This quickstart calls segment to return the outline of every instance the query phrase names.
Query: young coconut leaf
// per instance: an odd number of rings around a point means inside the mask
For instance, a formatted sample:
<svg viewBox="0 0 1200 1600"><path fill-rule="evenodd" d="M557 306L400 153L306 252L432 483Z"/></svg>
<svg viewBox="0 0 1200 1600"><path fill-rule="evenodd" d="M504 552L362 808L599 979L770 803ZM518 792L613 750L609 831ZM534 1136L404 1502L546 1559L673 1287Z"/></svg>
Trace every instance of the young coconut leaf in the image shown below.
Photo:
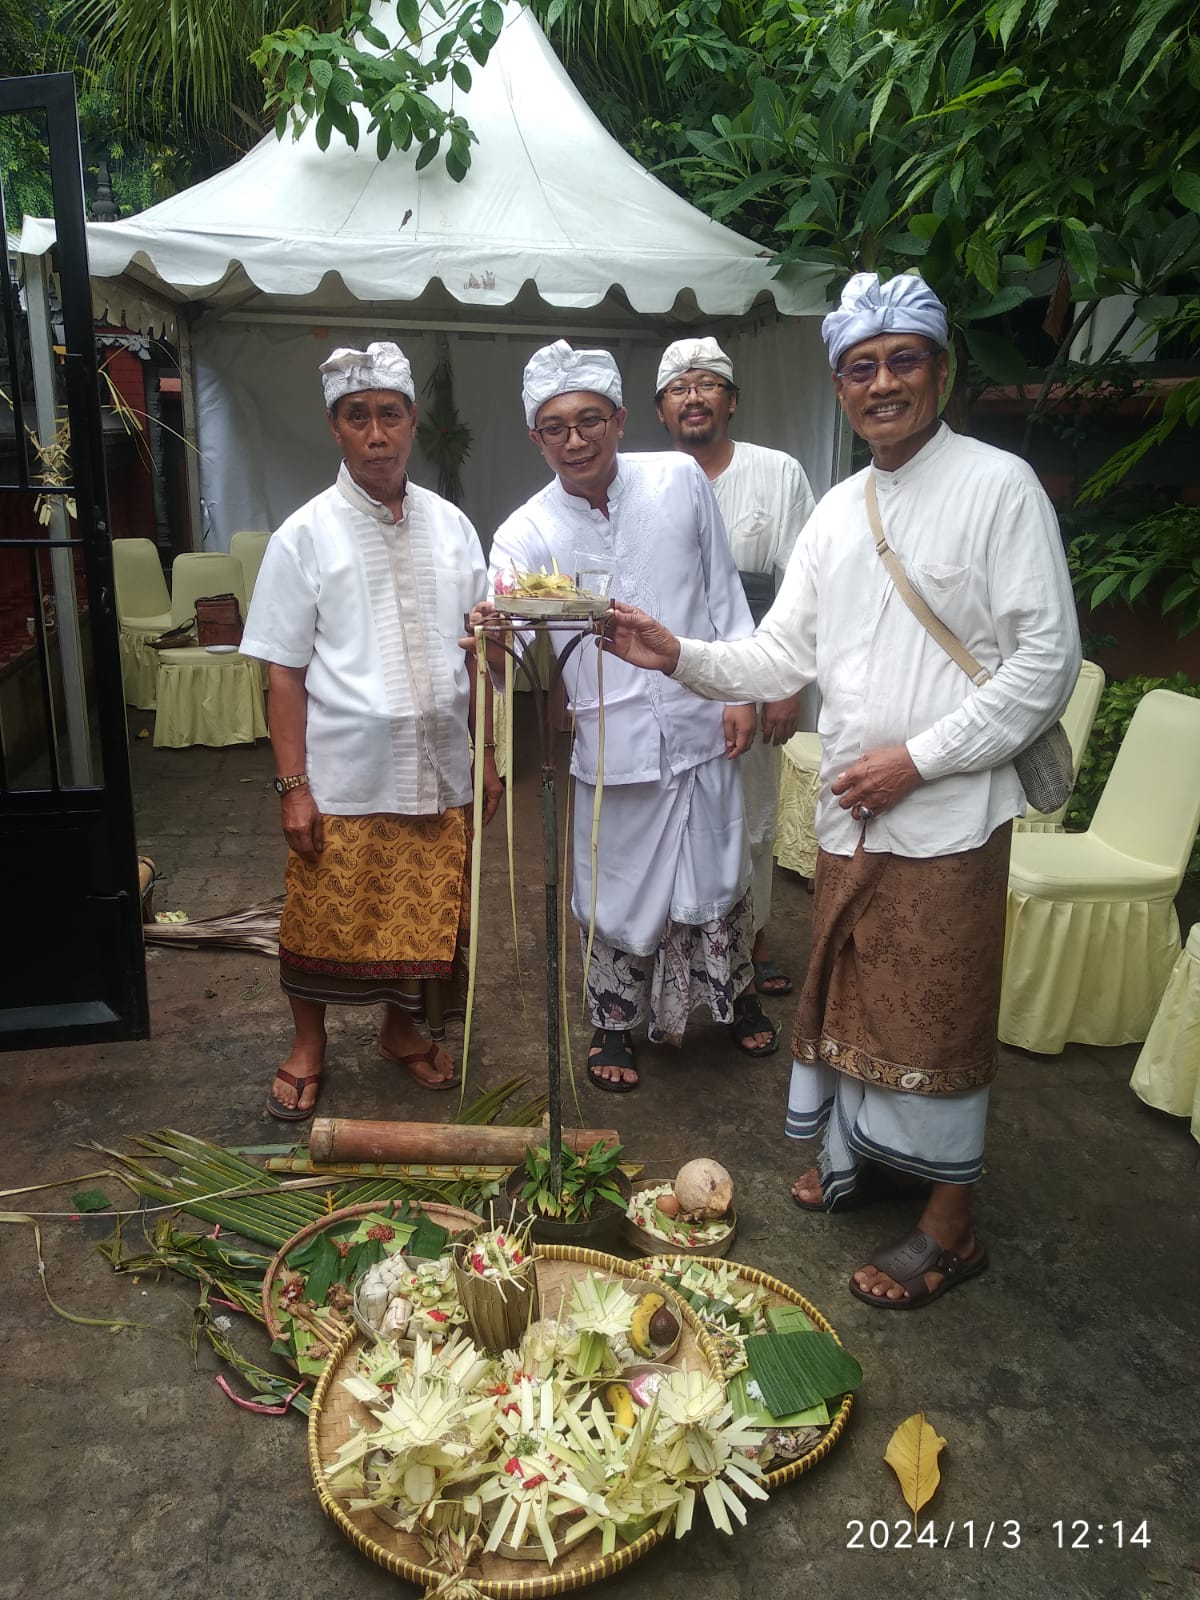
<svg viewBox="0 0 1200 1600"><path fill-rule="evenodd" d="M514 676L515 661L510 647L504 651L504 687L505 709L504 746L505 768L505 806L508 870L514 959L523 1015L527 1011L519 949L514 856L514 774L513 770Z"/></svg>
<svg viewBox="0 0 1200 1600"><path fill-rule="evenodd" d="M884 1457L898 1478L905 1501L915 1515L927 1504L940 1484L939 1456L946 1443L927 1422L922 1411L911 1416L898 1426L889 1441Z"/></svg>
<svg viewBox="0 0 1200 1600"><path fill-rule="evenodd" d="M473 833L471 846L470 909L470 928L468 958L468 981L465 1008L460 1107L465 1100L469 1051L472 1027L479 937L479 906L483 821L483 766L481 729L477 729L477 745L474 764L473 805ZM476 664L475 704L479 715L484 705L487 690L486 643L482 626L475 629Z"/></svg>

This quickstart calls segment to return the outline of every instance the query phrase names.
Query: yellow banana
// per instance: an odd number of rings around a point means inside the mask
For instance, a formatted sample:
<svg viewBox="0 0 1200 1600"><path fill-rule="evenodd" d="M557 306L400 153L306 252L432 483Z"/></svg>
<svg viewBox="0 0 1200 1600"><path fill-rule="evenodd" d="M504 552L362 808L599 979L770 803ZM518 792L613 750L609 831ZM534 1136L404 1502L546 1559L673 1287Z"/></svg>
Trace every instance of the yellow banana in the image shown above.
<svg viewBox="0 0 1200 1600"><path fill-rule="evenodd" d="M651 1292L641 1296L632 1314L630 1330L630 1344L637 1353L646 1357L652 1357L655 1353L650 1334L650 1322L657 1311L666 1304L665 1299L661 1294Z"/></svg>
<svg viewBox="0 0 1200 1600"><path fill-rule="evenodd" d="M619 1436L625 1437L632 1431L635 1420L635 1412L631 1392L626 1385L614 1382L604 1386L604 1400L613 1417L614 1432Z"/></svg>

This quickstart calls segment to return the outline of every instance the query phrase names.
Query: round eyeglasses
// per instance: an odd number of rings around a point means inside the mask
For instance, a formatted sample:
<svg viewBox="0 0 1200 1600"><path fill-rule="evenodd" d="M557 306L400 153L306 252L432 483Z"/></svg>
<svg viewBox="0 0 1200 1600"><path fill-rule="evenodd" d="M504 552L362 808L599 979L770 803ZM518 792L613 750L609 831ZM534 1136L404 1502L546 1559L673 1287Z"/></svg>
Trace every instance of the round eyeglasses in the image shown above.
<svg viewBox="0 0 1200 1600"><path fill-rule="evenodd" d="M936 352L928 351L902 350L880 361L868 360L857 361L848 366L837 370L836 375L840 380L855 387L866 386L874 381L881 365L886 367L893 376L902 380L914 376L925 363L933 359Z"/></svg>
<svg viewBox="0 0 1200 1600"><path fill-rule="evenodd" d="M616 414L616 409L606 416L590 415L573 424L554 422L532 430L545 446L555 448L563 446L567 443L572 432L577 433L583 442L595 442L605 434L608 425Z"/></svg>
<svg viewBox="0 0 1200 1600"><path fill-rule="evenodd" d="M676 381L666 386L662 392L665 396L675 400L685 400L693 391L704 398L710 398L719 392L730 387L727 383L709 378L692 383Z"/></svg>

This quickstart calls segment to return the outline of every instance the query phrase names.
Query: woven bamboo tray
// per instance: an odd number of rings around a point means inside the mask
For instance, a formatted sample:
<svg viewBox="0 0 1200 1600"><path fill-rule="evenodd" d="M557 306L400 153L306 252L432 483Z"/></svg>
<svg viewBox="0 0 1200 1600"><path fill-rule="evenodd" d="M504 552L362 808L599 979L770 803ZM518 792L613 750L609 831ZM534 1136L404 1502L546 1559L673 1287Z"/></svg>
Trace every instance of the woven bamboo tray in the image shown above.
<svg viewBox="0 0 1200 1600"><path fill-rule="evenodd" d="M289 1255L320 1233L343 1223L368 1215L392 1216L405 1207L423 1212L452 1235L466 1230L486 1226L482 1218L466 1210L436 1202L395 1200L374 1204L359 1204L335 1210L311 1223L287 1241L272 1259L263 1280L262 1301L265 1322L272 1339L277 1340L284 1336L285 1328L280 1320L278 1295ZM349 1310L344 1315L334 1311L330 1313L330 1331L354 1328Z"/></svg>
<svg viewBox="0 0 1200 1600"><path fill-rule="evenodd" d="M339 1379L347 1373L364 1339L349 1328L326 1363L313 1395L308 1427L309 1464L321 1507L356 1548L393 1575L431 1590L446 1579L445 1571L429 1565L429 1557L417 1537L393 1528L368 1510L349 1512L328 1488L324 1466L349 1436L354 1423L371 1425L370 1413L346 1392ZM598 1531L563 1553L552 1569L494 1554L483 1555L464 1574L479 1593L500 1600L527 1600L566 1593L623 1570L651 1550L663 1536L652 1530L603 1558ZM539 1293L544 1307L552 1315L573 1278L589 1270L600 1270L615 1278L634 1280L667 1293L683 1324L679 1347L671 1363L720 1374L719 1356L694 1310L666 1287L647 1277L641 1266L598 1252L563 1246L536 1246Z"/></svg>
<svg viewBox="0 0 1200 1600"><path fill-rule="evenodd" d="M692 1260L702 1267L731 1269L748 1284L764 1287L777 1303L798 1306L820 1331L828 1332L839 1345L843 1343L836 1331L823 1314L795 1289L775 1277L747 1265L717 1258L691 1256ZM763 1474L763 1482L770 1491L787 1484L810 1470L828 1455L845 1430L853 1404L853 1394L846 1393L821 1437L805 1455ZM639 1265L642 1271L650 1273L667 1267L679 1252L666 1252ZM695 1315L691 1307L685 1304L685 1310Z"/></svg>

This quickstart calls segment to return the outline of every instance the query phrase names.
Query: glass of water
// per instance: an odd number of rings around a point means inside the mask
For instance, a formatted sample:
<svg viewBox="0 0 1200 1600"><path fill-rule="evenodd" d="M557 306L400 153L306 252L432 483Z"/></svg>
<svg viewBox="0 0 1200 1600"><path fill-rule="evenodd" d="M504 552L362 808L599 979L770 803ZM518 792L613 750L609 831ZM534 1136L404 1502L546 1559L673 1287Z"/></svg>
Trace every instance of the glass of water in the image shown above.
<svg viewBox="0 0 1200 1600"><path fill-rule="evenodd" d="M582 595L601 600L608 600L615 574L615 563L606 556L580 551L575 555L575 585Z"/></svg>

